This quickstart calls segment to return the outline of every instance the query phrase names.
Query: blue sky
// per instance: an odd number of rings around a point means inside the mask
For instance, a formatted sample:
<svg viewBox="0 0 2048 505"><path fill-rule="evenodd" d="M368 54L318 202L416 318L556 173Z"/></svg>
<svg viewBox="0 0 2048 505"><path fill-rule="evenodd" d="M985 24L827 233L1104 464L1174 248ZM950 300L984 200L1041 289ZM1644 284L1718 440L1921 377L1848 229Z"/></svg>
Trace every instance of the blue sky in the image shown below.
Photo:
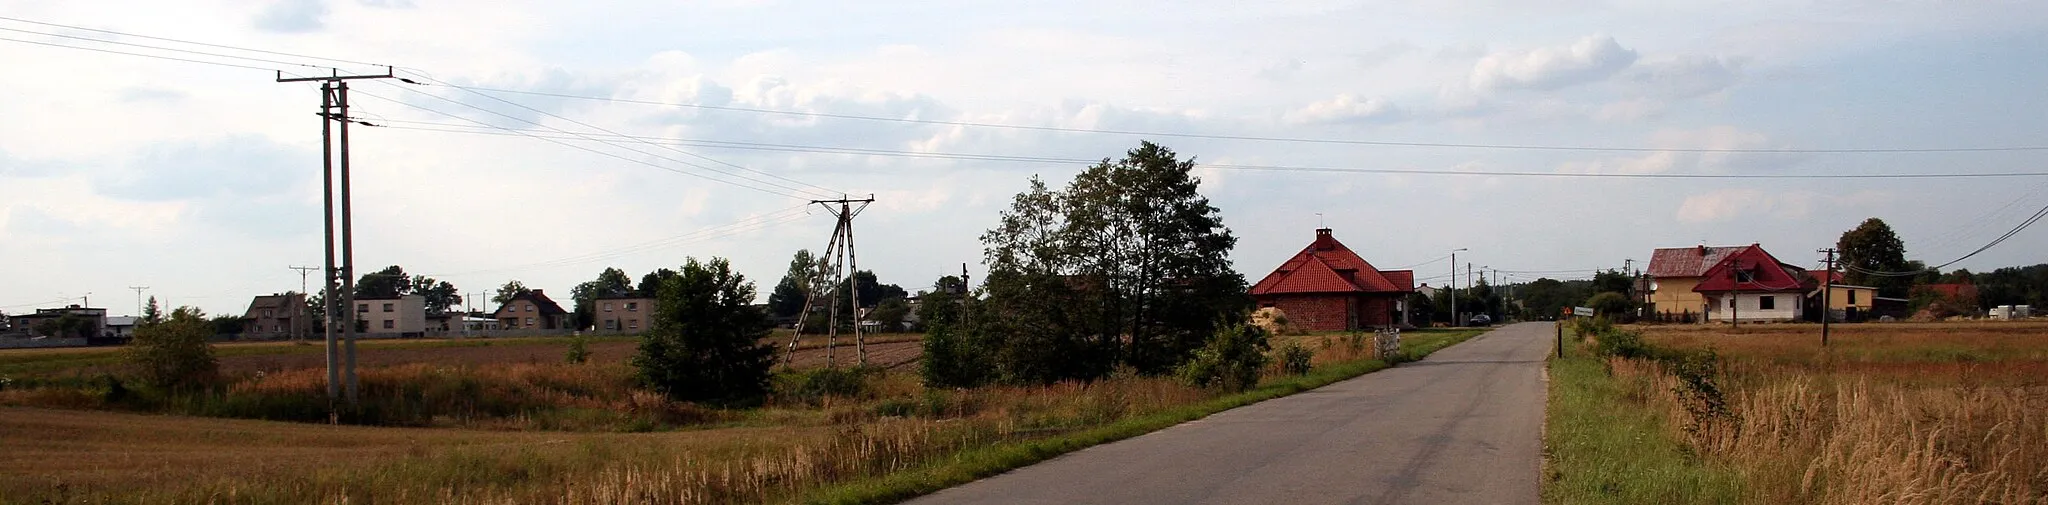
<svg viewBox="0 0 2048 505"><path fill-rule="evenodd" d="M1009 5L944 2L496 2L429 0L160 1L114 9L78 2L0 0L6 17L415 68L444 82L499 88L792 111L1090 129L1446 143L1734 149L2036 146L2048 124L2048 6L2033 2L1814 1L1810 2L1043 2ZM966 264L979 276L980 235L1032 174L1061 184L1082 166L684 147L682 151L578 143L618 158L522 137L357 128L357 260L364 271L395 263L481 293L511 279L562 293L608 266L638 274L692 257L724 256L765 288L777 280L795 248L822 248L833 224L825 214L787 212L801 201L714 182L699 155L811 185L880 199L856 224L862 266L913 290ZM296 266L320 261L317 94L310 86L274 83L268 72L0 42L0 280L0 311L86 295L117 312L132 311L134 285L175 304L239 313L251 295L298 289ZM1870 216L1890 221L1916 260L1947 263L2048 205L2048 178L1909 180L1603 179L1308 173L1201 168L1205 188L1241 241L1232 258L1254 280L1309 241L1319 219L1379 267L1417 265L1419 278L1441 285L1453 247L1476 266L1522 271L1615 268L1658 247L1760 243L1786 261L1808 265L1838 234ZM413 106L496 125L530 127L456 102L562 129L696 139L925 152L1091 159L1118 156L1144 136L836 120L502 94L563 120L452 89L362 82L355 109L366 120L463 123ZM2048 153L1739 154L1418 148L1149 137L1203 163L1465 171L1680 174L1946 173L2048 171ZM2040 262L2048 232L2033 230L1958 266L1979 269ZM52 35L96 34L0 20L4 38L91 46Z"/></svg>

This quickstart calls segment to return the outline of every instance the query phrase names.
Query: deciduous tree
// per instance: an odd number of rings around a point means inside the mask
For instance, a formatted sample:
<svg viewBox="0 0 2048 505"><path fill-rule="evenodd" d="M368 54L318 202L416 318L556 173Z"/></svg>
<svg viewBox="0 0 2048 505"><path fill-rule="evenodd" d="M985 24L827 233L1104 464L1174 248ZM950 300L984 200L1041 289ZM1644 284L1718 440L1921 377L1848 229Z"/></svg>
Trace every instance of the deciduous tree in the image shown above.
<svg viewBox="0 0 2048 505"><path fill-rule="evenodd" d="M1886 223L1878 218L1872 217L1841 235L1836 246L1839 253L1838 263L1843 269L1843 281L1848 284L1869 286L1878 288L1880 296L1893 297L1904 297L1911 286L1910 281L1903 276L1891 275L1878 275L1873 273L1905 273L1911 270L1903 243Z"/></svg>
<svg viewBox="0 0 2048 505"><path fill-rule="evenodd" d="M492 300L495 305L502 305L507 303L513 298L517 296L530 293L531 290L517 280L511 280L496 290Z"/></svg>
<svg viewBox="0 0 2048 505"><path fill-rule="evenodd" d="M217 375L218 365L211 346L206 339L214 334L213 326L199 309L181 306L161 322L140 326L134 331L134 338L128 349L128 361L136 367L143 382L159 388L180 389L201 386L209 382Z"/></svg>
<svg viewBox="0 0 2048 505"><path fill-rule="evenodd" d="M751 306L756 293L753 284L732 270L726 260L717 258L701 263L692 257L676 276L663 282L658 291L653 325L642 341L638 354L632 361L640 383L673 399L723 405L742 405L757 402L767 390L774 349L760 341L770 333L765 314Z"/></svg>

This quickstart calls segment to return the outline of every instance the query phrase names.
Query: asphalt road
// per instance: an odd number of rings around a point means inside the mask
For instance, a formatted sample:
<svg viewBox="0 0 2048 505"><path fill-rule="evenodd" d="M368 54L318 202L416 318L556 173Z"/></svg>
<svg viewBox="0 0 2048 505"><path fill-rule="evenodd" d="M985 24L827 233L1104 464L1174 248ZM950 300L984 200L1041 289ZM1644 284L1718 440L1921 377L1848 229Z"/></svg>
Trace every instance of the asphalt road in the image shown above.
<svg viewBox="0 0 2048 505"><path fill-rule="evenodd" d="M1082 450L1048 461L909 501L913 504L1250 504L1535 504L1539 500L1540 442L1545 403L1542 363L1552 349L1553 331L1550 323L1524 323L1504 327L1433 354L1430 358L1295 395L1254 404L1128 440Z"/></svg>

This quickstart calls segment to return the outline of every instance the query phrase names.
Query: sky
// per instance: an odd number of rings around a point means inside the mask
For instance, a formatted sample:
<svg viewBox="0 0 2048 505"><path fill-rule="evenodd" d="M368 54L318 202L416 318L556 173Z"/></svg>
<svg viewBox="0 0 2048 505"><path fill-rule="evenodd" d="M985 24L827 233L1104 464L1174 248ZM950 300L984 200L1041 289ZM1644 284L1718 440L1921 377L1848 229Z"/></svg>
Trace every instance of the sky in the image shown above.
<svg viewBox="0 0 2048 505"><path fill-rule="evenodd" d="M1811 152L1821 150L2048 147L2048 2L1887 0L1621 2L1473 0L1426 2L935 2L326 0L102 2L0 0L0 104L0 312L81 303L134 313L138 295L238 315L255 295L301 289L298 267L322 264L319 85L276 82L277 72L379 74L387 64L412 81L353 80L351 116L382 127L351 127L354 251L359 274L394 264L482 295L511 279L566 299L570 288L612 266L635 276L693 258L726 257L766 295L798 249L824 249L835 221L810 198L875 197L854 222L858 266L914 291L962 268L982 277L980 237L1033 175L1058 187L1089 164L1153 140L1197 161L1201 186L1238 240L1233 265L1254 282L1311 241L1320 225L1381 269L1416 268L1418 281L1444 285L1456 261L1521 280L1580 277L1645 261L1653 248L1760 243L1785 263L1817 267L1818 250L1868 217L1884 218L1905 242L1909 258L1945 264L2000 236L2048 203L2048 177L1897 179L1561 178L1506 173L1772 175L2048 173L2048 151ZM2032 229L1950 268L1985 269L2042 262L2048 230ZM1213 165L1394 169L1430 174L1254 170ZM688 140L680 144L590 139L613 134ZM117 54L111 50L255 67L244 68ZM1393 146L1299 139L1495 146Z"/></svg>

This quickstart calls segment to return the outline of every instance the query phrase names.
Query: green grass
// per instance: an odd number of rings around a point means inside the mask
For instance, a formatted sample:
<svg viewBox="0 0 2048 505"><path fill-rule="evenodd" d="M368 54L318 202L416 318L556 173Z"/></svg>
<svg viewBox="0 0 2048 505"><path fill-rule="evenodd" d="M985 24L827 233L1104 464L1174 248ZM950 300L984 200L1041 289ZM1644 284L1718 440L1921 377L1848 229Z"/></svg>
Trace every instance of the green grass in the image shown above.
<svg viewBox="0 0 2048 505"><path fill-rule="evenodd" d="M1545 467L1541 501L1548 504L1735 503L1742 496L1743 482L1734 470L1704 463L1669 432L1661 415L1643 402L1644 395L1631 394L1631 388L1646 386L1623 383L1611 375L1603 357L1593 356L1587 348L1568 345L1568 357L1551 361L1545 441Z"/></svg>
<svg viewBox="0 0 2048 505"><path fill-rule="evenodd" d="M1125 419L1074 433L1028 441L1004 443L966 450L941 463L827 487L807 496L806 503L854 505L894 503L1043 461L1076 450L1138 436L1234 408L1310 390L1389 367L1389 363L1379 360L1360 360L1316 368L1306 375L1266 380L1254 389L1164 411ZM1405 361L1420 359L1428 354L1483 333L1482 329L1409 330L1403 334Z"/></svg>

